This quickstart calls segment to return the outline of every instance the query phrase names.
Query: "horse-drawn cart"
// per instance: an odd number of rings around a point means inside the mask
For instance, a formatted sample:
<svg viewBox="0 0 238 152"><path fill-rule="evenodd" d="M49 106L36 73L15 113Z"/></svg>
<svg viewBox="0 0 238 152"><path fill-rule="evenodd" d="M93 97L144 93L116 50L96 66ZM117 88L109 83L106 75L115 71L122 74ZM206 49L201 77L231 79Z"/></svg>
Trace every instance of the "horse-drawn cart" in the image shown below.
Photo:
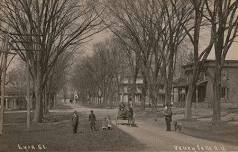
<svg viewBox="0 0 238 152"><path fill-rule="evenodd" d="M126 107L123 103L119 105L118 114L117 112L116 121L116 125L121 124L130 124L131 126L131 122L133 124L135 124L135 118L134 116L136 115L130 113L134 113L135 112L130 112L128 107L127 109Z"/></svg>
<svg viewBox="0 0 238 152"><path fill-rule="evenodd" d="M128 123L128 111L125 107L125 109L121 110L123 109L119 109L116 117L116 125L117 125L122 121L124 121L124 124L126 119Z"/></svg>

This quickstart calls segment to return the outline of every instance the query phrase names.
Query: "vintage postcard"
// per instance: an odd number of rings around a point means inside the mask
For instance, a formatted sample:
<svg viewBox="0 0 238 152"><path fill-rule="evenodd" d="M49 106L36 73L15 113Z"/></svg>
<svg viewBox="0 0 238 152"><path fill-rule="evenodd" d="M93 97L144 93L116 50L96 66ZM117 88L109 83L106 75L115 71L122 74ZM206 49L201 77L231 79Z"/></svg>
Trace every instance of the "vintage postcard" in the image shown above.
<svg viewBox="0 0 238 152"><path fill-rule="evenodd" d="M0 0L0 126L0 152L66 152L111 151L128 152L132 151L153 152L238 152L238 43L238 0L232 0Z"/></svg>

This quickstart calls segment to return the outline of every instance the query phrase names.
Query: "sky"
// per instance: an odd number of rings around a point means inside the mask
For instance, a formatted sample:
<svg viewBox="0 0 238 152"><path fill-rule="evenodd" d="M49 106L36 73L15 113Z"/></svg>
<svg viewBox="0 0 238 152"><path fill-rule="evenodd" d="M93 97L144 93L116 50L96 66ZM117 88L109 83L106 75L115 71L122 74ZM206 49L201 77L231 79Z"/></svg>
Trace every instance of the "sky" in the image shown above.
<svg viewBox="0 0 238 152"><path fill-rule="evenodd" d="M238 60L238 36L236 39L237 42L233 42L232 46L231 47L228 52L227 57L226 55L226 60ZM201 34L200 41L200 49L201 47L200 51L201 50L205 47L206 47L209 42L210 32L204 30ZM215 56L214 49L212 49L210 55L209 53L208 59L215 59Z"/></svg>
<svg viewBox="0 0 238 152"><path fill-rule="evenodd" d="M229 60L238 60L238 42L234 42L232 47L230 49L227 55L226 59ZM213 57L214 57L214 50L210 56Z"/></svg>
<svg viewBox="0 0 238 152"><path fill-rule="evenodd" d="M113 34L110 31L106 30L97 34L96 34L89 39L90 41L85 44L84 45L82 48L83 51L79 51L78 54L80 56L89 56L93 54L93 45L97 43L102 42L109 38ZM227 55L226 59L229 60L238 60L238 42L234 42ZM208 42L206 33L201 36L201 44L200 46L201 48L206 46L206 42ZM19 58L16 58L16 60L14 60L10 68L11 69L18 65L19 61L18 62ZM214 50L212 50L208 58L209 59L214 59Z"/></svg>
<svg viewBox="0 0 238 152"><path fill-rule="evenodd" d="M86 51L85 53L90 55L91 53L92 55L93 44L95 44L99 42L104 41L106 39L110 38L110 35L113 34L109 31L104 31L102 32L97 34L92 37L90 42L85 45L86 47L85 46ZM232 46L229 51L226 58L228 60L238 60L238 39L237 37L237 42L233 42ZM204 33L201 37L200 39L201 43L200 48L201 46L201 51L203 47L205 47L208 41L207 38L208 37L206 33ZM208 58L209 59L215 59L214 54L214 49L213 49L210 54Z"/></svg>
<svg viewBox="0 0 238 152"><path fill-rule="evenodd" d="M83 48L85 53L87 54L85 55L91 55L93 52L93 45L97 43L105 41L107 39L109 39L112 33L108 30L105 30L101 32L94 35L89 39L90 41L88 43L84 44Z"/></svg>

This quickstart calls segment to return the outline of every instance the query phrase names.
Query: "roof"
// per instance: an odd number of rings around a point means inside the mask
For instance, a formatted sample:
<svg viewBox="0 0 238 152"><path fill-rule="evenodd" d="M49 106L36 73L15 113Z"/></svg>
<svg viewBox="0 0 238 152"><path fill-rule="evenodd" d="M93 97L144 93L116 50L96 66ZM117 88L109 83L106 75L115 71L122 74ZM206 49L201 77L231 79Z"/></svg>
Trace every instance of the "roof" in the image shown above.
<svg viewBox="0 0 238 152"><path fill-rule="evenodd" d="M186 79L182 77L178 78L178 79L174 81L174 86L172 87L177 88L181 88L189 86L188 85L188 83ZM208 81L206 80L201 80L203 81L199 81L195 84L198 86L201 86L206 85Z"/></svg>
<svg viewBox="0 0 238 152"><path fill-rule="evenodd" d="M238 66L238 60L225 60L223 67L224 68L237 68ZM209 67L211 68L215 67L215 60L206 60L204 64L205 67ZM193 64L194 63L190 63L190 64L183 65L182 67L186 70L190 70L192 68Z"/></svg>
<svg viewBox="0 0 238 152"><path fill-rule="evenodd" d="M173 86L178 88L179 87L184 87L188 85L186 78L182 77L179 78L175 80L174 80L173 84L175 85Z"/></svg>
<svg viewBox="0 0 238 152"><path fill-rule="evenodd" d="M18 95L23 96L26 94L25 90L20 89L12 87L7 86L5 89L5 95L8 96L20 96ZM0 93L1 95L1 90Z"/></svg>

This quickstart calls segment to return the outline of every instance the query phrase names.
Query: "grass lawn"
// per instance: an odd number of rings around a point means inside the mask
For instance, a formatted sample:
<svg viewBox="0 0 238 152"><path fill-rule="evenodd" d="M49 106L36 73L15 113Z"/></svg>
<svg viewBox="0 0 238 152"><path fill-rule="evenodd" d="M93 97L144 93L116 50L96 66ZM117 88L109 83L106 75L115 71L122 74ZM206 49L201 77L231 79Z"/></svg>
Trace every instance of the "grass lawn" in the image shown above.
<svg viewBox="0 0 238 152"><path fill-rule="evenodd" d="M77 135L72 133L71 118L71 113L50 113L47 123L35 124L31 124L30 132L26 130L25 117L26 113L9 113L5 114L5 118L4 133L0 138L0 152L30 151L47 151L51 152L58 151L63 151L67 152L72 151L135 151L144 150L145 146L137 140L114 126L113 130L104 131L100 130L95 132L90 131L87 116L88 115L80 114L80 118L78 131ZM24 148L24 146L34 146L38 150L33 150L32 148L28 147L27 150L19 150L19 148ZM42 150L39 149L38 144L42 149Z"/></svg>

